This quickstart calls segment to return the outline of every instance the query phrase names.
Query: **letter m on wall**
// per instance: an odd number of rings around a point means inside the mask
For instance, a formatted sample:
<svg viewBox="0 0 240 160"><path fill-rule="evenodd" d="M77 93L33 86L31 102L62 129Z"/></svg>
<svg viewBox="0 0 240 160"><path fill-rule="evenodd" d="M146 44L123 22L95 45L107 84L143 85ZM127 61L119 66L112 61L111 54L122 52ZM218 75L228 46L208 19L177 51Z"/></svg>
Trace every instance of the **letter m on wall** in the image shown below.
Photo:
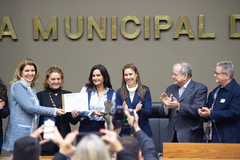
<svg viewBox="0 0 240 160"><path fill-rule="evenodd" d="M52 32L52 38L53 40L57 40L57 17L52 17L50 21L46 31L44 30L43 26L39 17L34 17L34 40L39 40L39 32L44 40L48 40L49 37L51 32Z"/></svg>

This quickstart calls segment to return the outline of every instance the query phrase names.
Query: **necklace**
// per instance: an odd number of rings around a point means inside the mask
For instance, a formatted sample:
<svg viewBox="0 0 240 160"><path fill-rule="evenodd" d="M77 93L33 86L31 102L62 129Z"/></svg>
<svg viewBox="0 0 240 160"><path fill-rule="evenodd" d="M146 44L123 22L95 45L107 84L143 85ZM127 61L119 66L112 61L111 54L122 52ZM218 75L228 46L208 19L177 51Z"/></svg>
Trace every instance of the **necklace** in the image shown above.
<svg viewBox="0 0 240 160"><path fill-rule="evenodd" d="M55 95L56 97L58 95L59 91L58 92L54 94L49 90L49 95L51 102L54 108L55 106L56 108L56 105L52 98L51 94Z"/></svg>

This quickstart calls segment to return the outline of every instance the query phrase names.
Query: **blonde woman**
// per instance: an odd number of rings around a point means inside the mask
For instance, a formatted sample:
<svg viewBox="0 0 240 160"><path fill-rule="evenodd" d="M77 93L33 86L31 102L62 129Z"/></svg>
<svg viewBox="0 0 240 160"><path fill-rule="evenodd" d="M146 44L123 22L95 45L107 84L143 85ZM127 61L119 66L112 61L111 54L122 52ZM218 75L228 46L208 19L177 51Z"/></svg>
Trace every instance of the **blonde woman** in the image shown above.
<svg viewBox="0 0 240 160"><path fill-rule="evenodd" d="M44 115L51 116L62 115L66 113L61 109L45 107L39 105L38 99L36 95L35 85L38 84L37 79L39 76L39 70L37 64L33 60L29 59L21 60L16 70L13 78L12 85L10 91L10 114L6 130L2 148L8 151L13 151L13 146L15 141L20 138L25 136L29 136L37 127L37 115Z"/></svg>

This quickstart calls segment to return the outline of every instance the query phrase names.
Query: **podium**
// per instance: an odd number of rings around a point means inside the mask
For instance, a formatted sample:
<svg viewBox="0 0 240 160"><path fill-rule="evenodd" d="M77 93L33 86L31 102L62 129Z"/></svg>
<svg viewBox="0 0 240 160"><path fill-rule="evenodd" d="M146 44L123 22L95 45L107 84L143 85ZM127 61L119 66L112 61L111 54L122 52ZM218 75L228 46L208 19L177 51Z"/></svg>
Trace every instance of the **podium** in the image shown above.
<svg viewBox="0 0 240 160"><path fill-rule="evenodd" d="M213 160L220 159L228 160L233 159L240 159L240 144L238 143L163 143L163 160L167 159L171 160L178 159L215 159Z"/></svg>

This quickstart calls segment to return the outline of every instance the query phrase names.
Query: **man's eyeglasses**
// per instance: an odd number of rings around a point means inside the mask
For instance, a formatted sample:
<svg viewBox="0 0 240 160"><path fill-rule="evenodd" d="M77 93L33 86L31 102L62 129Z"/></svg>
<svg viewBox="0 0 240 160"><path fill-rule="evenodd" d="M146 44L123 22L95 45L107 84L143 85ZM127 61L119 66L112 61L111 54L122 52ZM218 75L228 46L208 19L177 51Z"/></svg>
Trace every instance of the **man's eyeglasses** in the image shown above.
<svg viewBox="0 0 240 160"><path fill-rule="evenodd" d="M179 74L172 73L172 76L177 77L178 75Z"/></svg>
<svg viewBox="0 0 240 160"><path fill-rule="evenodd" d="M227 74L225 73L219 73L215 71L214 72L214 76L216 73L217 76L221 74Z"/></svg>

